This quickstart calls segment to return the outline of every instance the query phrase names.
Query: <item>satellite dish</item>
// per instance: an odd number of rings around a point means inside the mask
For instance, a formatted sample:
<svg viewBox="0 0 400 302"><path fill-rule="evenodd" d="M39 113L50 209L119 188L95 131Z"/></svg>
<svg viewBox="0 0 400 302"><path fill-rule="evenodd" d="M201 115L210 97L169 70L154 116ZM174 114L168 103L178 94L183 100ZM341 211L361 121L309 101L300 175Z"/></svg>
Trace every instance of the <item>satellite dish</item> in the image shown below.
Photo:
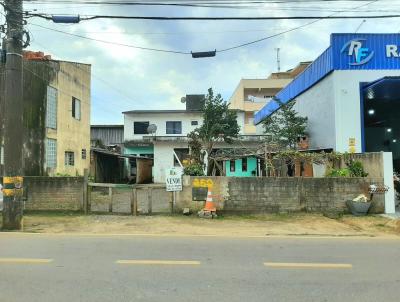
<svg viewBox="0 0 400 302"><path fill-rule="evenodd" d="M181 103L186 103L186 97L182 97L181 99Z"/></svg>
<svg viewBox="0 0 400 302"><path fill-rule="evenodd" d="M157 130L157 126L154 124L150 124L147 129L147 132L150 134L154 134Z"/></svg>

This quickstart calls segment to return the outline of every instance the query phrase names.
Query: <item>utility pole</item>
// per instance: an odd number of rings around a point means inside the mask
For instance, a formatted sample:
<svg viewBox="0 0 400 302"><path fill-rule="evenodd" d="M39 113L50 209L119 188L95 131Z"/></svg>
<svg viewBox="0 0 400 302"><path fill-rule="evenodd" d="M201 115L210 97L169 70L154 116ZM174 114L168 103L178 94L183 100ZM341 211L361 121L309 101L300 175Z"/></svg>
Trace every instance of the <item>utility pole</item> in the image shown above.
<svg viewBox="0 0 400 302"><path fill-rule="evenodd" d="M280 48L275 48L275 49L277 53L276 60L277 58L277 69L279 73L281 69L280 64Z"/></svg>
<svg viewBox="0 0 400 302"><path fill-rule="evenodd" d="M23 0L4 0L4 7L7 25L6 36L6 51L4 101L4 163L3 192L4 199L2 229L11 230L19 230L22 226L23 206L22 202L23 166L23 131L24 127L23 122L23 59L22 55L23 43Z"/></svg>

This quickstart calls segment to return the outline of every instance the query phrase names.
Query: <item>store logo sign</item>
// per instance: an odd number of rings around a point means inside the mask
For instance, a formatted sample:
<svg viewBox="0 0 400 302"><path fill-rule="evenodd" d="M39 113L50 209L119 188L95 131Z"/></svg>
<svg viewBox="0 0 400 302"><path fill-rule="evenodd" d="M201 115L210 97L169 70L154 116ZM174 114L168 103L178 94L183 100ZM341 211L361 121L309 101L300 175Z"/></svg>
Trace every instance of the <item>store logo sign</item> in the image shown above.
<svg viewBox="0 0 400 302"><path fill-rule="evenodd" d="M348 56L354 57L354 61L349 63L349 65L353 66L357 66L362 65L367 63L372 59L374 55L374 51L371 51L369 48L363 47L363 43L367 40L365 39L355 39L348 41L342 48L340 53L344 53Z"/></svg>

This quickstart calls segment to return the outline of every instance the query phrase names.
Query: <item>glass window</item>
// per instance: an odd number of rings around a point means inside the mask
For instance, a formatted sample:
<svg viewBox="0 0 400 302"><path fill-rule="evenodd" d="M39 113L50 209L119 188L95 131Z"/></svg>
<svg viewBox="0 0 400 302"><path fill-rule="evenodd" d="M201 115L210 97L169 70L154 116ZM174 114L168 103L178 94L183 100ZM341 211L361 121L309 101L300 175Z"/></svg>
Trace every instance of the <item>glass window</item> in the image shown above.
<svg viewBox="0 0 400 302"><path fill-rule="evenodd" d="M166 124L166 134L182 134L182 122L180 121L167 121Z"/></svg>
<svg viewBox="0 0 400 302"><path fill-rule="evenodd" d="M150 123L147 121L143 121L141 122L134 122L134 134L148 134L147 128L148 129Z"/></svg>
<svg viewBox="0 0 400 302"><path fill-rule="evenodd" d="M58 94L57 89L54 88L50 86L47 87L46 108L46 126L47 128L56 129L57 127L57 100Z"/></svg>
<svg viewBox="0 0 400 302"><path fill-rule="evenodd" d="M235 160L230 160L230 172L235 172Z"/></svg>
<svg viewBox="0 0 400 302"><path fill-rule="evenodd" d="M197 126L198 125L198 121L191 121L191 125L193 126Z"/></svg>
<svg viewBox="0 0 400 302"><path fill-rule="evenodd" d="M73 117L78 120L82 119L81 118L81 101L78 99L74 97L72 97L72 117Z"/></svg>
<svg viewBox="0 0 400 302"><path fill-rule="evenodd" d="M243 158L242 161L242 172L247 172L248 163L247 158Z"/></svg>
<svg viewBox="0 0 400 302"><path fill-rule="evenodd" d="M49 168L56 168L57 166L57 140L47 138L46 141L46 148L45 152L46 156L46 166Z"/></svg>
<svg viewBox="0 0 400 302"><path fill-rule="evenodd" d="M66 151L65 154L65 166L74 166L74 152Z"/></svg>

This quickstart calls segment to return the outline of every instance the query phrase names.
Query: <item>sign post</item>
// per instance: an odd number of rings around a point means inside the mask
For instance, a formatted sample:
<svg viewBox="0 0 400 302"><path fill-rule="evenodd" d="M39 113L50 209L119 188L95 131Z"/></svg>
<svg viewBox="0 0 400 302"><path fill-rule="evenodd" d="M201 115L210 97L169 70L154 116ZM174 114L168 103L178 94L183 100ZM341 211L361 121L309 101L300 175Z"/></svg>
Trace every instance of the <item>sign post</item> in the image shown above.
<svg viewBox="0 0 400 302"><path fill-rule="evenodd" d="M176 193L174 192L181 191L182 191L183 188L182 183L182 178L183 172L181 168L171 168L166 170L166 191L168 192L172 192L172 201L171 212L173 212L174 206L176 202Z"/></svg>

